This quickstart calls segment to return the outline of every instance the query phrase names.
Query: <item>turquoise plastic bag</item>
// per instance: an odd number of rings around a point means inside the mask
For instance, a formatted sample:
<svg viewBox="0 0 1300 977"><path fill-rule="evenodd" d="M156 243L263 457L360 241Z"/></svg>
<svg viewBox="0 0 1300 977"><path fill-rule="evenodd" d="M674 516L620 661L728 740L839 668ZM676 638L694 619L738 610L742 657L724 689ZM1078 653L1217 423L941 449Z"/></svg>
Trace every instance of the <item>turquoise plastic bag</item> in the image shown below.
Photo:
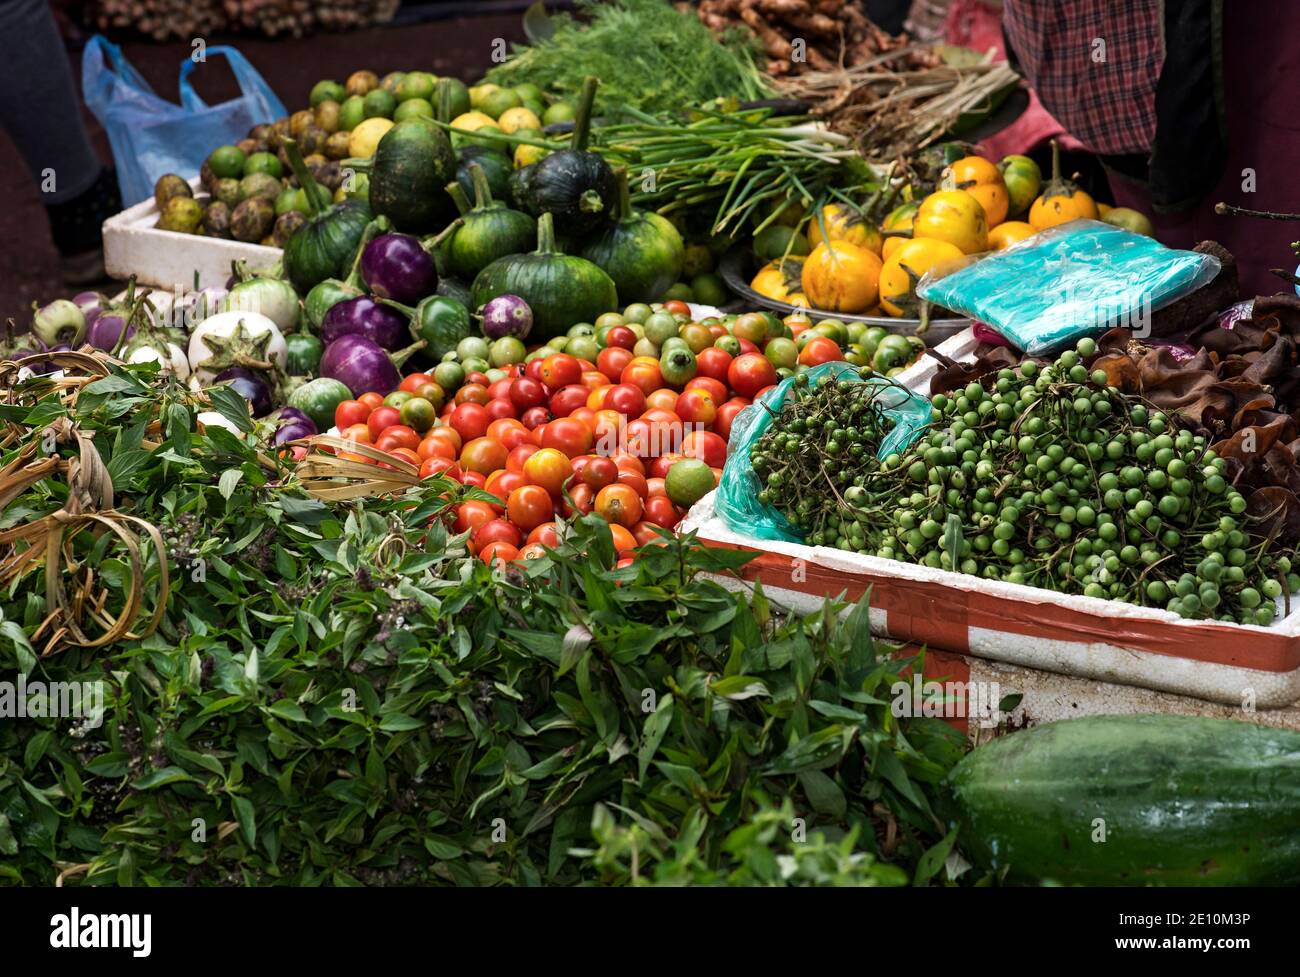
<svg viewBox="0 0 1300 977"><path fill-rule="evenodd" d="M217 147L239 141L257 124L273 122L287 114L285 107L259 73L234 47L218 46L206 48L206 56L224 56L240 88L240 97L208 107L192 89L189 76L198 65L189 57L180 62L180 106L158 96L117 47L98 34L87 43L82 62L82 79L85 102L107 132L114 157L122 199L128 206L152 196L157 178L171 172L189 179L195 177L208 154Z"/></svg>
<svg viewBox="0 0 1300 977"><path fill-rule="evenodd" d="M750 450L770 426L775 413L780 411L794 382L792 377L784 380L768 393L738 414L732 424L728 445L728 455L714 500L715 510L730 530L757 539L803 542L802 534L775 508L757 501L761 485L750 461ZM807 371L810 383L816 383L825 375L888 388L881 396L884 413L895 422L878 450L878 459L896 452L901 453L931 421L931 407L929 401L908 389L883 378L862 379L856 366L843 362L821 364Z"/></svg>
<svg viewBox="0 0 1300 977"><path fill-rule="evenodd" d="M1098 335L1116 326L1130 327L1139 339L1150 334L1150 313L1194 291L1215 277L1220 269L1220 260L1210 255L1167 248L1152 239L1099 221L1076 220L1047 230L938 279L922 280L916 292L927 301L987 324L1030 356L1050 353L1088 335Z"/></svg>

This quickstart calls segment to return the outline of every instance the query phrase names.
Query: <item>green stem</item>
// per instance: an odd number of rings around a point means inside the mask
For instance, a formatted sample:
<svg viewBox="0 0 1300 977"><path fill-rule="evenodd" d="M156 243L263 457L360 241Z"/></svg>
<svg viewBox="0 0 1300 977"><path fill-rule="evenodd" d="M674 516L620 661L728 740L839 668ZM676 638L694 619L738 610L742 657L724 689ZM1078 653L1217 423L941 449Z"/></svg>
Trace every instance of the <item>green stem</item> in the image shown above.
<svg viewBox="0 0 1300 977"><path fill-rule="evenodd" d="M451 121L452 84L450 78L441 78L437 84L437 102L435 108L435 117L437 121L447 123Z"/></svg>
<svg viewBox="0 0 1300 977"><path fill-rule="evenodd" d="M449 132L463 135L473 138L505 143L512 146L517 145L528 145L553 151L566 148L565 144L559 144L510 134L486 132L461 128L433 119L432 123Z"/></svg>
<svg viewBox="0 0 1300 977"><path fill-rule="evenodd" d="M453 201L459 213L462 217L470 213L473 208L463 189L457 181L452 181L446 187L446 191Z"/></svg>
<svg viewBox="0 0 1300 977"><path fill-rule="evenodd" d="M578 105L576 110L570 148L579 151L585 151L589 138L592 112L596 90L598 86L598 79L593 76L587 76L584 81Z"/></svg>
<svg viewBox="0 0 1300 977"><path fill-rule="evenodd" d="M294 138L284 138L281 143L293 171L304 191L311 218L320 215L320 202L318 196L318 184L306 166Z"/></svg>
<svg viewBox="0 0 1300 977"><path fill-rule="evenodd" d="M367 225L359 242L350 266L349 274L344 281L345 284L364 292L365 286L360 270L360 265L365 249L378 233L387 230L390 225L387 218L381 216L370 221Z"/></svg>
<svg viewBox="0 0 1300 977"><path fill-rule="evenodd" d="M469 168L475 193L475 209L484 209L493 203L493 199L485 171L479 163L475 162L470 164Z"/></svg>
<svg viewBox="0 0 1300 977"><path fill-rule="evenodd" d="M421 245L427 252L435 254L442 243L454 233L456 229L464 225L463 218L457 218L440 232L422 239ZM453 184L459 189L459 184ZM462 189L461 196L465 197Z"/></svg>
<svg viewBox="0 0 1300 977"><path fill-rule="evenodd" d="M426 340L420 340L410 346L391 354L390 357L395 365L400 368L411 356L428 346Z"/></svg>
<svg viewBox="0 0 1300 977"><path fill-rule="evenodd" d="M620 219L625 220L632 216L632 208L628 172L626 168L620 168L615 171L619 184L619 213Z"/></svg>
<svg viewBox="0 0 1300 977"><path fill-rule="evenodd" d="M555 240L553 216L549 211L542 214L537 223L538 241L537 253L542 254L553 253L557 251Z"/></svg>

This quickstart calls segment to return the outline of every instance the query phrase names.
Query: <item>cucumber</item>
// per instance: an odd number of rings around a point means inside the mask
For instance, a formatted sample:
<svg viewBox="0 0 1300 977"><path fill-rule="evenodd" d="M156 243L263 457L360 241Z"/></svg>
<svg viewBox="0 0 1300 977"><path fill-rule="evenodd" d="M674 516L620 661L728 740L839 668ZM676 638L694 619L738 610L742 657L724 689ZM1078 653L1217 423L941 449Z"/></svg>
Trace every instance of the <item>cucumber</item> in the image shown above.
<svg viewBox="0 0 1300 977"><path fill-rule="evenodd" d="M959 826L959 845L977 864L992 870L1006 869L1009 881L1112 885L1294 885L1300 882L1300 733L1220 719L1152 715L1093 717L1050 724L995 739L966 756L949 774L953 808L951 822Z"/></svg>

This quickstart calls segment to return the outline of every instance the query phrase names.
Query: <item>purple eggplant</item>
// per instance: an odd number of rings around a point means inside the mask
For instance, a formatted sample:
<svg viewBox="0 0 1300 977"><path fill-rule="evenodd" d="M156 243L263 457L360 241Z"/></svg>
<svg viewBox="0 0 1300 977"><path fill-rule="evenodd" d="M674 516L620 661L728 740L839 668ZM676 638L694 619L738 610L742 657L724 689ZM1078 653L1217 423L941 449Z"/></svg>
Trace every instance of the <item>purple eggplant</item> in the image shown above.
<svg viewBox="0 0 1300 977"><path fill-rule="evenodd" d="M235 366L227 368L216 375L214 383L227 383L249 402L252 414L255 418L265 416L274 408L271 385L265 374L248 368Z"/></svg>
<svg viewBox="0 0 1300 977"><path fill-rule="evenodd" d="M525 300L514 294L503 294L487 302L482 309L482 330L485 337L493 340L506 337L515 337L522 340L528 336L533 324L532 310Z"/></svg>
<svg viewBox="0 0 1300 977"><path fill-rule="evenodd" d="M320 361L319 376L341 381L355 397L371 391L386 395L397 387L401 379L398 367L411 355L426 346L422 340L392 355L364 335L343 335L327 346Z"/></svg>
<svg viewBox="0 0 1300 977"><path fill-rule="evenodd" d="M301 420L294 419L280 425L274 435L273 442L277 446L289 441L310 437L319 433L316 425L308 418L304 416Z"/></svg>
<svg viewBox="0 0 1300 977"><path fill-rule="evenodd" d="M376 236L365 248L361 257L360 269L363 280L375 296L407 304L413 304L422 298L433 293L438 281L434 260L417 239L407 235L392 233Z"/></svg>
<svg viewBox="0 0 1300 977"><path fill-rule="evenodd" d="M126 318L116 312L100 313L87 329L86 341L96 349L112 352L117 348L120 342L131 338L135 333L135 326L126 327ZM126 336L121 335L125 326Z"/></svg>
<svg viewBox="0 0 1300 977"><path fill-rule="evenodd" d="M295 407L290 406L286 406L279 409L278 418L281 423L288 423L292 421L306 421L311 422L310 416L303 411Z"/></svg>
<svg viewBox="0 0 1300 977"><path fill-rule="evenodd" d="M411 336L407 318L396 310L382 304L368 294L334 304L323 317L320 328L320 339L328 345L345 336L354 335L366 338L387 350L396 350L409 343Z"/></svg>

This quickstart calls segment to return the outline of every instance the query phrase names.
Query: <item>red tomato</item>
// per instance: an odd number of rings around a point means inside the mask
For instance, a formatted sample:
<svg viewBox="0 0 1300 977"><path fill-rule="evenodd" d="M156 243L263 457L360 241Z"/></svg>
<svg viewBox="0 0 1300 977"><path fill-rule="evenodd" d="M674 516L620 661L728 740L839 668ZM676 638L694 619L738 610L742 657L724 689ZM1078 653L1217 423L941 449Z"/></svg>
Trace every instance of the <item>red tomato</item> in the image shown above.
<svg viewBox="0 0 1300 977"><path fill-rule="evenodd" d="M547 521L533 528L529 533L527 539L527 544L539 544L553 548L559 545L558 527L555 521Z"/></svg>
<svg viewBox="0 0 1300 977"><path fill-rule="evenodd" d="M637 341L636 333L630 328L625 325L618 325L607 330L605 336L605 346L622 348L630 350L634 347Z"/></svg>
<svg viewBox="0 0 1300 977"><path fill-rule="evenodd" d="M683 438L683 425L681 419L675 412L652 408L644 413L641 419L647 421L653 426L652 453L656 455L680 450Z"/></svg>
<svg viewBox="0 0 1300 977"><path fill-rule="evenodd" d="M427 383L434 382L432 376L426 373L413 373L405 377L399 385L399 391L408 392L415 394L422 385Z"/></svg>
<svg viewBox="0 0 1300 977"><path fill-rule="evenodd" d="M728 381L732 389L741 396L751 398L761 389L777 381L776 369L768 359L760 353L752 352L736 357L728 369Z"/></svg>
<svg viewBox="0 0 1300 977"><path fill-rule="evenodd" d="M514 381L507 377L489 384L488 389L490 399L509 399L512 386Z"/></svg>
<svg viewBox="0 0 1300 977"><path fill-rule="evenodd" d="M665 385L663 379L658 360L652 357L635 357L627 364L619 378L619 383L629 383L636 386L647 396Z"/></svg>
<svg viewBox="0 0 1300 977"><path fill-rule="evenodd" d="M524 377L531 379L541 384L541 374L542 358L534 358L526 363L524 369Z"/></svg>
<svg viewBox="0 0 1300 977"><path fill-rule="evenodd" d="M384 406L372 411L366 421L367 428L371 436L370 441L376 441L381 433L390 427L400 422L400 414L396 408Z"/></svg>
<svg viewBox="0 0 1300 977"><path fill-rule="evenodd" d="M514 546L504 541L492 541L478 551L478 556L487 564L502 568L519 557L519 550Z"/></svg>
<svg viewBox="0 0 1300 977"><path fill-rule="evenodd" d="M644 519L648 522L666 529L672 529L677 525L681 518L671 500L665 495L656 495L647 499L644 505Z"/></svg>
<svg viewBox="0 0 1300 977"><path fill-rule="evenodd" d="M709 394L715 405L720 405L728 399L729 392L725 382L725 373L723 381L715 378L703 376L696 376L686 384L683 393L697 389L702 390Z"/></svg>
<svg viewBox="0 0 1300 977"><path fill-rule="evenodd" d="M641 460L636 456L630 453L622 452L611 456L615 462L620 471L628 470L644 476L645 474L645 467Z"/></svg>
<svg viewBox="0 0 1300 977"><path fill-rule="evenodd" d="M493 421L504 418L516 419L518 415L517 407L508 399L504 398L496 398L488 402L485 407L488 416Z"/></svg>
<svg viewBox="0 0 1300 977"><path fill-rule="evenodd" d="M437 474L442 474L455 481L460 481L463 472L454 461L438 456L433 456L425 459L420 467L419 478L425 479Z"/></svg>
<svg viewBox="0 0 1300 977"><path fill-rule="evenodd" d="M819 336L809 340L803 347L798 356L798 363L811 367L843 359L843 354L838 344L828 337Z"/></svg>
<svg viewBox="0 0 1300 977"><path fill-rule="evenodd" d="M368 406L372 411L383 406L383 395L372 391L363 394L357 398L358 401Z"/></svg>
<svg viewBox="0 0 1300 977"><path fill-rule="evenodd" d="M426 435L417 449L417 454L423 461L432 458L441 458L455 461L460 453L455 449L444 439L435 439Z"/></svg>
<svg viewBox="0 0 1300 977"><path fill-rule="evenodd" d="M462 484L479 488L484 488L486 484L486 477L482 473L471 471L464 471L462 477Z"/></svg>
<svg viewBox="0 0 1300 977"><path fill-rule="evenodd" d="M507 505L507 513L511 521L522 530L526 532L552 519L554 514L554 505L550 494L542 486L532 485L524 485L513 490L509 495Z"/></svg>
<svg viewBox="0 0 1300 977"><path fill-rule="evenodd" d="M481 473L486 476L498 470L505 468L508 455L507 449L498 441L484 436L470 440L464 447L459 460L462 469Z"/></svg>
<svg viewBox="0 0 1300 977"><path fill-rule="evenodd" d="M542 447L558 449L570 458L589 452L594 444L594 435L591 428L575 419L562 417L551 422L544 428L542 438Z"/></svg>
<svg viewBox="0 0 1300 977"><path fill-rule="evenodd" d="M485 389L490 382L485 373L479 372L471 372L466 375L465 382L471 384L483 386Z"/></svg>
<svg viewBox="0 0 1300 977"><path fill-rule="evenodd" d="M715 347L710 347L697 354L696 361L697 369L696 378L706 378L723 382L727 381L727 372L733 357L725 350Z"/></svg>
<svg viewBox="0 0 1300 977"><path fill-rule="evenodd" d="M648 483L644 474L630 469L623 468L619 470L618 484L629 487L640 497L646 497L648 493Z"/></svg>
<svg viewBox="0 0 1300 977"><path fill-rule="evenodd" d="M708 327L711 334L715 340L727 334L726 328L719 324L713 324Z"/></svg>
<svg viewBox="0 0 1300 977"><path fill-rule="evenodd" d="M593 510L595 492L591 487L581 483L571 487L568 491L568 497L560 500L561 514L570 518L575 513L587 514Z"/></svg>
<svg viewBox="0 0 1300 977"><path fill-rule="evenodd" d="M639 459L643 459L651 457L658 453L658 430L648 421L642 418L638 418L627 423L624 429L624 435L627 451Z"/></svg>
<svg viewBox="0 0 1300 977"><path fill-rule="evenodd" d="M543 358L540 370L540 378L547 388L554 391L566 386L581 383L582 367L580 363L575 357L563 353L559 353Z"/></svg>
<svg viewBox="0 0 1300 977"><path fill-rule="evenodd" d="M663 303L664 309L670 313L688 316L691 314L689 306L686 302L675 299Z"/></svg>
<svg viewBox="0 0 1300 977"><path fill-rule="evenodd" d="M530 484L539 485L552 495L559 495L563 486L572 474L572 466L568 457L556 448L547 447L539 449L524 462L523 472Z"/></svg>
<svg viewBox="0 0 1300 977"><path fill-rule="evenodd" d="M552 414L557 417L566 417L578 408L586 405L590 389L580 384L572 384L563 387L553 393L549 401L549 406Z"/></svg>
<svg viewBox="0 0 1300 977"><path fill-rule="evenodd" d="M489 424L486 435L502 442L509 451L521 443L532 442L528 431L521 422L514 418L499 418Z"/></svg>
<svg viewBox="0 0 1300 977"><path fill-rule="evenodd" d="M425 440L433 439L447 442L453 449L453 457L458 457L460 449L463 445L463 437L453 428L446 425L440 425L425 433Z"/></svg>
<svg viewBox="0 0 1300 977"><path fill-rule="evenodd" d="M754 400L757 400L761 398L776 387L776 384L771 384L760 389L754 396Z"/></svg>
<svg viewBox="0 0 1300 977"><path fill-rule="evenodd" d="M601 372L613 383L618 383L623 370L634 357L630 350L626 350L619 347L607 347L598 354L596 368Z"/></svg>
<svg viewBox="0 0 1300 977"><path fill-rule="evenodd" d="M597 388L608 384L608 379L603 372L595 369L584 369L582 374L581 383L589 389L593 390Z"/></svg>
<svg viewBox="0 0 1300 977"><path fill-rule="evenodd" d="M456 407L451 414L450 425L466 442L484 436L492 419L483 406L475 403L463 403Z"/></svg>
<svg viewBox="0 0 1300 977"><path fill-rule="evenodd" d="M726 440L714 432L695 430L687 434L683 441L682 448L682 453L688 457L699 458L711 467L720 468L725 464L726 458L727 444Z"/></svg>
<svg viewBox="0 0 1300 977"><path fill-rule="evenodd" d="M335 426L341 431L354 424L364 424L373 410L367 405L357 400L344 400L337 405L334 416Z"/></svg>
<svg viewBox="0 0 1300 977"><path fill-rule="evenodd" d="M513 547L518 547L524 541L519 529L504 518L497 517L480 525L474 532L472 539L474 547L480 550L490 543L497 542L509 543Z"/></svg>
<svg viewBox="0 0 1300 977"><path fill-rule="evenodd" d="M472 382L466 382L456 393L454 397L454 403L458 405L466 403L485 404L491 399L486 386Z"/></svg>
<svg viewBox="0 0 1300 977"><path fill-rule="evenodd" d="M548 422L551 416L549 409L544 406L537 406L528 408L524 411L520 418L526 429L533 430L543 425Z"/></svg>
<svg viewBox="0 0 1300 977"><path fill-rule="evenodd" d="M384 429L381 438L392 441L394 447L404 448L414 451L418 448L422 438L420 434L410 427L402 424L394 424Z"/></svg>
<svg viewBox="0 0 1300 977"><path fill-rule="evenodd" d="M582 482L597 491L618 481L619 469L616 463L610 458L597 456L589 460L578 472Z"/></svg>
<svg viewBox="0 0 1300 977"><path fill-rule="evenodd" d="M509 395L511 402L522 411L546 403L546 390L540 382L525 376L516 379L511 382Z"/></svg>
<svg viewBox="0 0 1300 977"><path fill-rule="evenodd" d="M569 419L581 423L590 429L594 431L597 419L597 412L586 406L581 406L573 411L569 416Z"/></svg>
<svg viewBox="0 0 1300 977"><path fill-rule="evenodd" d="M422 465L422 461L416 452L408 448L402 447L397 447L390 450L390 454L407 462L413 466L418 470Z"/></svg>
<svg viewBox="0 0 1300 977"><path fill-rule="evenodd" d="M707 426L713 423L717 413L716 401L709 391L698 387L684 391L677 401L676 412L686 424Z"/></svg>
<svg viewBox="0 0 1300 977"><path fill-rule="evenodd" d="M348 442L366 444L372 443L372 439L367 425L363 423L351 425L348 428L341 430L340 435L341 439Z"/></svg>
<svg viewBox="0 0 1300 977"><path fill-rule="evenodd" d="M647 490L646 495L647 499L653 498L659 496L666 496L665 480L662 478L651 478L647 480Z"/></svg>
<svg viewBox="0 0 1300 977"><path fill-rule="evenodd" d="M501 468L488 477L484 485L485 490L502 500L503 504L514 490L526 484L526 480L521 472L512 472Z"/></svg>
<svg viewBox="0 0 1300 977"><path fill-rule="evenodd" d="M632 417L639 417L646 410L646 396L639 387L629 384L621 383L610 387L606 393L601 407L605 409L612 409L625 416Z"/></svg>
<svg viewBox="0 0 1300 977"><path fill-rule="evenodd" d="M481 527L496 518L496 513L493 507L485 502L477 500L471 500L459 504L456 510L456 515L453 524L453 529L456 534L468 532L474 533Z"/></svg>
<svg viewBox="0 0 1300 977"><path fill-rule="evenodd" d="M676 462L687 458L685 454L674 452L669 452L651 460L647 468L647 476L651 478L666 479L668 469Z"/></svg>
<svg viewBox="0 0 1300 977"><path fill-rule="evenodd" d="M524 464L529 457L540 449L534 443L529 442L518 445L511 449L507 458L506 469L512 471L523 471Z"/></svg>

